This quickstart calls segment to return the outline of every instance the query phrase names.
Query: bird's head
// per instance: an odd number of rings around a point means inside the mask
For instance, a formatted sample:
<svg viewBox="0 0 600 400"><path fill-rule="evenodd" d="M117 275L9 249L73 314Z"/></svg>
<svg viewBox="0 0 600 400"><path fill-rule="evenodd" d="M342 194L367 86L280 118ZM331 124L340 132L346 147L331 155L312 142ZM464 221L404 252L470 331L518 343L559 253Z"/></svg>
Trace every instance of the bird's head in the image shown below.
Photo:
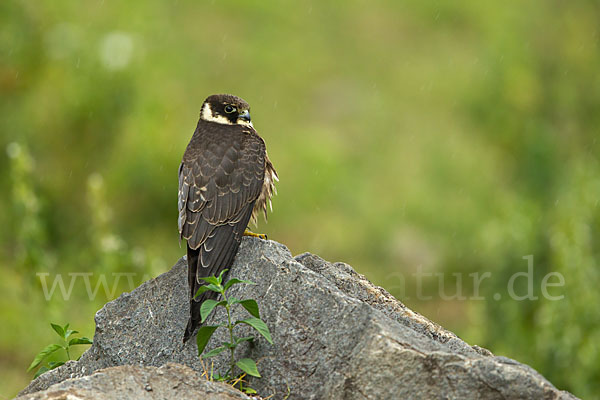
<svg viewBox="0 0 600 400"><path fill-rule="evenodd" d="M218 94L210 96L204 101L201 112L200 119L206 121L229 125L235 125L252 126L249 110L250 108L248 103L242 99L236 96L227 94Z"/></svg>

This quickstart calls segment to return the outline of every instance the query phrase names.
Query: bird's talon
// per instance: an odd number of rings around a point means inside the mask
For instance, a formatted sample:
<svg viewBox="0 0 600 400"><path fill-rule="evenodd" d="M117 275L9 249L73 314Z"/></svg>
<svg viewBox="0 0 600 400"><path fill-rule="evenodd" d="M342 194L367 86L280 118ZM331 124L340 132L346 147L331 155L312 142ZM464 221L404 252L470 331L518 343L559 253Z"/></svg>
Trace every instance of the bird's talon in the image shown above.
<svg viewBox="0 0 600 400"><path fill-rule="evenodd" d="M265 234L254 233L248 229L246 229L243 234L245 236L257 237L258 238L263 240L267 240L267 235Z"/></svg>

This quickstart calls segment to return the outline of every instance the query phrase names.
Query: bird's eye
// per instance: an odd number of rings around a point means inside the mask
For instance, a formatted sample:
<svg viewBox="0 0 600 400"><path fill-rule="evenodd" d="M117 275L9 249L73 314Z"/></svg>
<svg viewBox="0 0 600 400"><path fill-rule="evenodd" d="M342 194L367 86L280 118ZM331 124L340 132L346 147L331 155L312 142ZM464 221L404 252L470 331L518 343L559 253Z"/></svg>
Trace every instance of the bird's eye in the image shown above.
<svg viewBox="0 0 600 400"><path fill-rule="evenodd" d="M232 113L236 111L236 108L235 107L230 105L226 105L224 108L225 112L228 113Z"/></svg>

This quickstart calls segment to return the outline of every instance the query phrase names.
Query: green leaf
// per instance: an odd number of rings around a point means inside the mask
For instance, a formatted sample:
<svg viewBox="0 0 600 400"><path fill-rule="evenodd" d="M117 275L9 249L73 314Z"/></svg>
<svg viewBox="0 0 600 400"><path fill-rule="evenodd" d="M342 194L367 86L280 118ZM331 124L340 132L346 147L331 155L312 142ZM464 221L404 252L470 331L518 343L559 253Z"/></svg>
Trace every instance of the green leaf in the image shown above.
<svg viewBox="0 0 600 400"><path fill-rule="evenodd" d="M64 328L56 324L52 323L51 324L51 325L55 332L62 338L64 338L65 333Z"/></svg>
<svg viewBox="0 0 600 400"><path fill-rule="evenodd" d="M199 288L194 297L195 298L196 298L201 294L209 290L207 286L204 285Z"/></svg>
<svg viewBox="0 0 600 400"><path fill-rule="evenodd" d="M223 276L228 270L229 269L226 269L222 270L217 279L218 279L219 284L221 285L223 281Z"/></svg>
<svg viewBox="0 0 600 400"><path fill-rule="evenodd" d="M249 394L256 394L257 392L257 391L249 387L244 387L243 389L244 393Z"/></svg>
<svg viewBox="0 0 600 400"><path fill-rule="evenodd" d="M224 305L227 303L224 301L219 301L211 299L206 299L202 304L200 309L201 319L202 324L216 306L220 305Z"/></svg>
<svg viewBox="0 0 600 400"><path fill-rule="evenodd" d="M217 293L221 293L223 292L221 287L217 285L211 284L207 284L209 285L204 285L199 288L195 295L195 299L196 298L201 294L209 290Z"/></svg>
<svg viewBox="0 0 600 400"><path fill-rule="evenodd" d="M239 305L240 304L253 316L257 318L260 318L258 305L256 301L252 299L249 299L245 300L239 301Z"/></svg>
<svg viewBox="0 0 600 400"><path fill-rule="evenodd" d="M267 326L261 319L257 318L248 318L250 319L236 321L236 325L240 323L248 324L254 328L262 335L266 338L268 342L272 344L273 342L271 337L270 332Z"/></svg>
<svg viewBox="0 0 600 400"><path fill-rule="evenodd" d="M244 341L253 341L254 339L254 337L252 336L247 336L249 337L237 338L235 340L236 345Z"/></svg>
<svg viewBox="0 0 600 400"><path fill-rule="evenodd" d="M53 361L48 363L49 370L50 370L54 369L64 364L65 363L64 361L60 361L56 362Z"/></svg>
<svg viewBox="0 0 600 400"><path fill-rule="evenodd" d="M257 377L261 377L257 369L256 363L251 359L247 358L243 358L245 359L240 359L236 364L238 367L249 375Z"/></svg>
<svg viewBox="0 0 600 400"><path fill-rule="evenodd" d="M223 289L221 285L207 284L209 285L206 285L209 290L219 293L223 293Z"/></svg>
<svg viewBox="0 0 600 400"><path fill-rule="evenodd" d="M218 278L217 278L213 276L208 276L210 277L202 277L198 278L210 284L212 284L220 286L220 282L219 282Z"/></svg>
<svg viewBox="0 0 600 400"><path fill-rule="evenodd" d="M34 380L35 379L44 373L50 370L50 369L45 366L40 367L34 376Z"/></svg>
<svg viewBox="0 0 600 400"><path fill-rule="evenodd" d="M68 333L69 329L68 329L70 325L68 322L65 326L62 327L64 333L63 335L63 339L66 341L69 335Z"/></svg>
<svg viewBox="0 0 600 400"><path fill-rule="evenodd" d="M220 354L222 352L227 349L225 346L221 346L216 348L215 348L204 354L201 357L204 359Z"/></svg>
<svg viewBox="0 0 600 400"><path fill-rule="evenodd" d="M79 333L78 331L72 330L65 330L64 336L65 342L68 338L68 337L75 333Z"/></svg>
<svg viewBox="0 0 600 400"><path fill-rule="evenodd" d="M202 326L198 331L197 338L198 356L201 356L202 353L214 331L220 326L216 326Z"/></svg>
<svg viewBox="0 0 600 400"><path fill-rule="evenodd" d="M212 284L208 284L208 285L203 286L207 288L207 290L211 290L211 291L219 293L223 293L223 288L219 285Z"/></svg>
<svg viewBox="0 0 600 400"><path fill-rule="evenodd" d="M248 280L241 280L236 278L232 278L225 284L224 289L225 291L235 284L241 284L239 283L250 284L254 285L257 284L253 282Z"/></svg>
<svg viewBox="0 0 600 400"><path fill-rule="evenodd" d="M73 345L88 344L93 344L93 341L90 339L86 337L82 337L80 338L74 338L70 340L68 344L69 346Z"/></svg>
<svg viewBox="0 0 600 400"><path fill-rule="evenodd" d="M57 344L52 344L47 346L41 351L37 354L31 364L27 370L27 372L31 371L32 369L36 367L41 363L44 358L58 350L62 348L63 347Z"/></svg>

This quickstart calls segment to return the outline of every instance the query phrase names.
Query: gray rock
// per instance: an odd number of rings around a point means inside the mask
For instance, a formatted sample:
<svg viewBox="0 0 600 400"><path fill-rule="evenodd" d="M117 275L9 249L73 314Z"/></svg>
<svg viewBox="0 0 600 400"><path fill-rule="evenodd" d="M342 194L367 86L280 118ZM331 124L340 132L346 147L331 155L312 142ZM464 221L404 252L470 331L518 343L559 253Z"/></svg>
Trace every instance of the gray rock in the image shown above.
<svg viewBox="0 0 600 400"><path fill-rule="evenodd" d="M198 398L210 400L242 400L251 398L228 385L221 383L208 381L197 372L186 366L169 362L161 367L146 367L125 365L98 370L91 375L73 379L68 379L56 384L45 390L22 396L17 400L40 400L63 399L68 400L101 399L110 400L179 399Z"/></svg>
<svg viewBox="0 0 600 400"><path fill-rule="evenodd" d="M286 247L276 242L245 237L229 276L254 281L258 285L236 285L229 291L237 298L253 298L258 301L262 317L270 328L274 342L271 346L262 336L238 349L238 356L256 359L263 379L251 379L251 385L264 397L273 394L276 400L289 395L289 399L384 399L407 398L516 399L540 398L547 399L570 399L572 395L557 389L533 369L510 359L494 356L487 350L467 344L452 333L409 309L381 288L376 287L344 263L331 264L314 255L306 254L293 258ZM96 330L93 346L76 362L71 362L36 379L21 393L31 393L66 379L88 375L101 368L120 365L161 366L168 362L184 364L198 371L204 370L194 341L181 345L188 314L186 259L182 259L168 272L109 303L96 314ZM226 371L227 354L211 358L217 371ZM212 348L227 338L223 329L216 332L207 348ZM223 312L216 312L206 322L212 324L223 320ZM252 334L251 328L239 325L238 335ZM246 311L238 310L233 317L246 318Z"/></svg>

